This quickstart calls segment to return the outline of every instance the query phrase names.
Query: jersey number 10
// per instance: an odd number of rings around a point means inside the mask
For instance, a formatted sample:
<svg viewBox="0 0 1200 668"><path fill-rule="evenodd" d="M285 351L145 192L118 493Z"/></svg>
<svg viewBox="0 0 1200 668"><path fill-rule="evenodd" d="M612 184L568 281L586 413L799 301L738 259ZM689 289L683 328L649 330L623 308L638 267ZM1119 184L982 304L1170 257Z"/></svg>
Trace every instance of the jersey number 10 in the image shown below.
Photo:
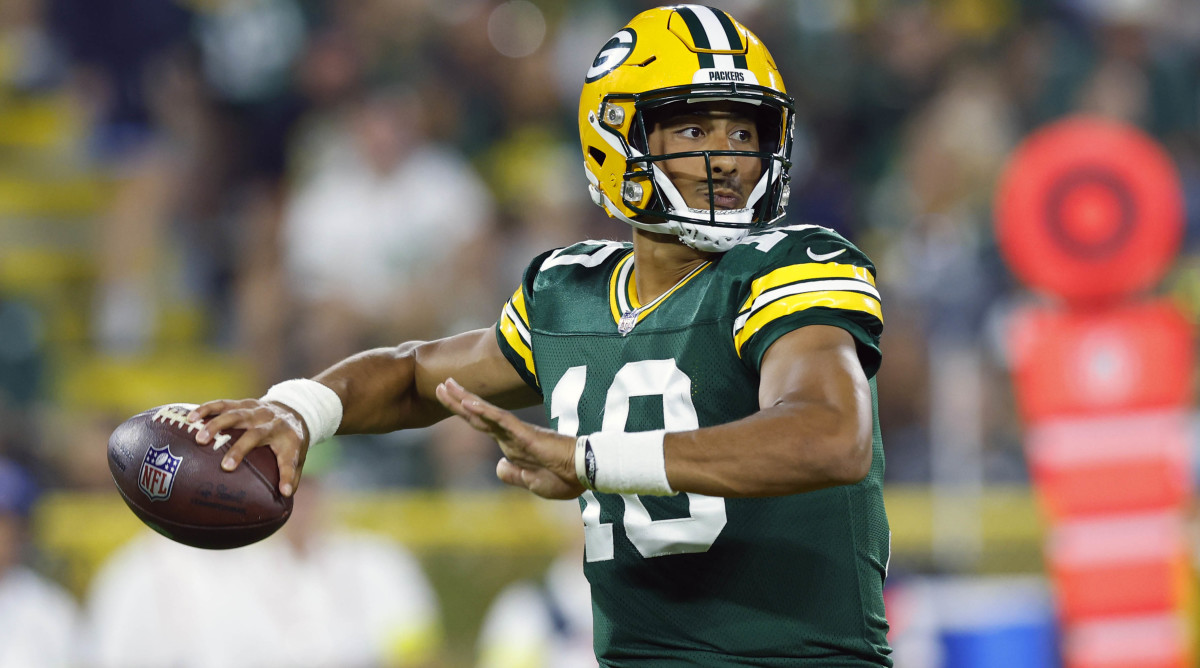
<svg viewBox="0 0 1200 668"><path fill-rule="evenodd" d="M643 558L650 558L673 554L705 552L710 548L727 523L724 498L687 493L691 513L687 517L653 520L639 497L634 494L623 494L625 535ZM631 396L661 396L664 413L664 427L668 432L693 430L699 427L697 414L691 399L691 380L677 366L673 359L629 362L619 370L607 391L602 424L602 431L625 431ZM585 389L587 366L576 366L569 368L556 385L551 396L551 417L556 419L559 433L577 437L579 426L578 406ZM611 560L614 556L614 537L612 524L600 522L601 502L592 491L585 491L582 496L585 504L582 514L585 531L586 561L591 562Z"/></svg>

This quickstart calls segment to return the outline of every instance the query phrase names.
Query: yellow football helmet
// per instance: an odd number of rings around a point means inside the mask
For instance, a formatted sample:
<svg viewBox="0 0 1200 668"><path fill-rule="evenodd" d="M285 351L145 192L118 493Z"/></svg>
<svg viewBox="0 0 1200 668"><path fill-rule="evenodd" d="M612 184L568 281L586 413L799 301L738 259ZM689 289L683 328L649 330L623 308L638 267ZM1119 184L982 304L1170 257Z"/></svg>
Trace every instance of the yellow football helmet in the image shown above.
<svg viewBox="0 0 1200 668"><path fill-rule="evenodd" d="M591 198L612 216L644 230L677 235L683 242L699 250L722 252L732 247L754 228L766 227L782 218L789 194L788 178L795 106L786 92L776 64L760 39L724 11L700 5L679 5L652 9L638 15L604 45L585 76L579 108L580 134ZM754 105L760 133L760 151L705 151L649 155L645 114L672 103L728 100ZM762 175L742 210L719 210L713 205L711 157L715 155L754 156L763 161ZM671 158L703 156L709 166L709 209L691 208L657 163Z"/></svg>

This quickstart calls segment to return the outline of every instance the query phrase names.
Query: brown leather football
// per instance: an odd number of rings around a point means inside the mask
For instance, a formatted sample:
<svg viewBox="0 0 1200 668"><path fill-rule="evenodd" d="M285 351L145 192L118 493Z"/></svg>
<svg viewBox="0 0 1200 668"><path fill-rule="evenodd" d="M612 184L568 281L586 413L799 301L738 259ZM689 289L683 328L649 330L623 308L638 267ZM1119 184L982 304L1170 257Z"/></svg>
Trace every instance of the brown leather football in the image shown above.
<svg viewBox="0 0 1200 668"><path fill-rule="evenodd" d="M202 446L194 441L200 425L185 420L193 404L169 404L144 411L121 424L110 437L108 444L108 463L115 483L125 502L139 519L159 533L177 542L200 548L225 549L243 546L265 538L280 528L292 513L293 500L278 493L279 475L274 453L269 447L254 448L235 471L225 472L220 466L223 455L243 431L234 430L217 434L211 443Z"/></svg>

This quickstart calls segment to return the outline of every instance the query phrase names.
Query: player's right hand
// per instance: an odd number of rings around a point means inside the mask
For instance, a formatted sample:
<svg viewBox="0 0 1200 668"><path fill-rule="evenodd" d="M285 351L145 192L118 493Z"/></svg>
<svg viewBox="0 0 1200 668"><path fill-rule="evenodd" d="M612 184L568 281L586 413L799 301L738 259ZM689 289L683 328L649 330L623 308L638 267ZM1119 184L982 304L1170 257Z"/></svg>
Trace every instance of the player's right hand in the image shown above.
<svg viewBox="0 0 1200 668"><path fill-rule="evenodd" d="M244 429L244 434L231 444L222 462L222 469L233 471L249 452L258 447L269 446L275 454L279 471L279 492L286 497L291 496L298 485L308 447L306 431L299 414L284 405L259 399L217 400L199 405L189 413L188 420L192 422L210 418L196 436L197 443L204 444L212 440L214 434L232 429Z"/></svg>

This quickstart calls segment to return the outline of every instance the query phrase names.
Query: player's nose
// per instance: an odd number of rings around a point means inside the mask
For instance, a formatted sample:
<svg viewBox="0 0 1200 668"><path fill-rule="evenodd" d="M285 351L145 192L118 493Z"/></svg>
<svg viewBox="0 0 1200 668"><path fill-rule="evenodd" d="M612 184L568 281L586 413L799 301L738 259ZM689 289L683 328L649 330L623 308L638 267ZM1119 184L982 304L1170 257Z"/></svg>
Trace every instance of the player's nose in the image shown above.
<svg viewBox="0 0 1200 668"><path fill-rule="evenodd" d="M738 172L738 162L735 156L719 153L709 153L709 166L713 174L719 174L728 175ZM706 150L711 151L728 151L734 148L727 142L714 141Z"/></svg>

